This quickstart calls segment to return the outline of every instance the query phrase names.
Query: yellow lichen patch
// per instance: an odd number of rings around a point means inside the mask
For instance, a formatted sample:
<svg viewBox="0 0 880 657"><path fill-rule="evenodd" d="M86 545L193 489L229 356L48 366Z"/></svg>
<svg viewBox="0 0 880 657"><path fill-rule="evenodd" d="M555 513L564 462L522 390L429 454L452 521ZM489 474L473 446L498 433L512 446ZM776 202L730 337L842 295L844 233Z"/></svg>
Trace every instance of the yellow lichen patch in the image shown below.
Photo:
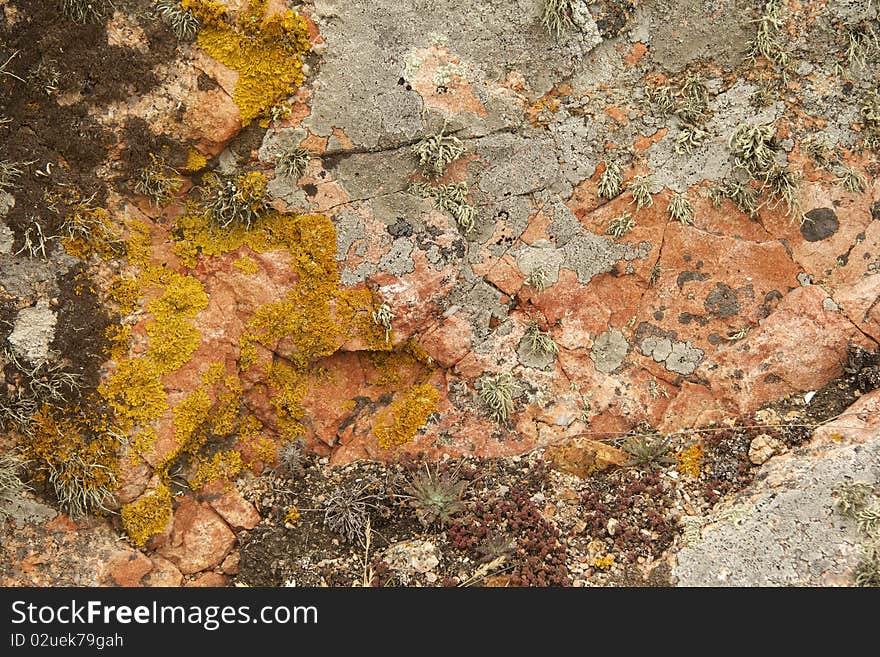
<svg viewBox="0 0 880 657"><path fill-rule="evenodd" d="M291 507L285 515L284 520L285 525L289 525L292 529L298 522L301 515L299 511L296 507Z"/></svg>
<svg viewBox="0 0 880 657"><path fill-rule="evenodd" d="M199 387L173 409L174 417L175 437L180 451L194 453L204 444L208 437L206 427L212 406L212 402L205 388Z"/></svg>
<svg viewBox="0 0 880 657"><path fill-rule="evenodd" d="M147 310L153 314L157 321L161 322L173 317L193 318L208 306L208 299L203 286L198 280L190 276L184 276L177 274L173 274L165 290L161 296L148 304Z"/></svg>
<svg viewBox="0 0 880 657"><path fill-rule="evenodd" d="M367 289L341 290L336 303L336 314L343 326L347 328L348 336L355 334L361 338L366 344L368 349L375 351L390 351L392 347L391 342L393 335L389 332L386 337L386 328L375 321L374 315L381 302L375 293Z"/></svg>
<svg viewBox="0 0 880 657"><path fill-rule="evenodd" d="M109 213L104 208L95 208L85 205L77 205L65 219L61 227L62 238L61 242L63 247L68 254L85 260L95 255L105 259L115 256L120 245Z"/></svg>
<svg viewBox="0 0 880 657"><path fill-rule="evenodd" d="M193 353L198 347L200 340L200 333L189 321L180 317L170 317L161 322L148 322L145 327L149 340L147 355L156 365L159 372L165 374L175 371L188 362Z"/></svg>
<svg viewBox="0 0 880 657"><path fill-rule="evenodd" d="M270 464L274 463L278 456L278 452L276 443L267 437L261 436L251 441L251 447L254 453L254 457L266 464Z"/></svg>
<svg viewBox="0 0 880 657"><path fill-rule="evenodd" d="M237 24L232 23L221 6L207 0L183 0L182 5L197 15L203 23L197 41L207 54L239 73L239 77L232 97L239 109L242 124L247 125L256 118L268 116L270 110L293 92L303 82L302 57L310 48L306 21L292 10L266 17L266 0L250 0L247 10L239 16Z"/></svg>
<svg viewBox="0 0 880 657"><path fill-rule="evenodd" d="M374 433L381 448L388 449L411 442L417 432L425 423L432 413L437 410L440 397L439 392L429 384L420 384L412 387L402 395L398 395L391 404L386 415L374 429Z"/></svg>
<svg viewBox="0 0 880 657"><path fill-rule="evenodd" d="M270 364L267 373L267 380L273 389L271 403L277 415L279 427L285 437L291 439L299 437L303 434L303 428L300 421L305 412L302 406L302 401L306 391L306 386L299 372L292 366L282 361L278 361Z"/></svg>
<svg viewBox="0 0 880 657"><path fill-rule="evenodd" d="M245 274L256 274L259 270L259 264L251 258L247 256L241 256L233 262L233 266L238 270Z"/></svg>
<svg viewBox="0 0 880 657"><path fill-rule="evenodd" d="M243 470L244 466L239 451L230 450L216 453L211 460L202 462L199 465L196 473L190 482L191 487L195 490L202 487L206 484L222 479L230 480L236 475Z"/></svg>
<svg viewBox="0 0 880 657"><path fill-rule="evenodd" d="M158 418L167 407L167 397L160 379L161 372L153 361L144 358L135 360L131 359L120 361L114 373L99 387L99 391L115 414L118 424L125 430L129 430L136 424L145 425Z"/></svg>
<svg viewBox="0 0 880 657"><path fill-rule="evenodd" d="M160 484L154 489L146 493L134 502L122 506L120 511L122 526L131 543L136 546L144 546L151 537L164 531L173 513L171 494L167 486Z"/></svg>
<svg viewBox="0 0 880 657"><path fill-rule="evenodd" d="M118 361L122 360L128 353L132 332L131 326L125 325L109 325L105 330L105 336L108 342L107 354L111 360Z"/></svg>
<svg viewBox="0 0 880 657"><path fill-rule="evenodd" d="M206 157L194 148L189 148L187 156L187 160L184 168L187 172L194 173L202 169L207 165L207 161Z"/></svg>
<svg viewBox="0 0 880 657"><path fill-rule="evenodd" d="M692 476L697 479L700 475L704 452L703 446L699 444L695 444L690 447L676 454L679 473Z"/></svg>
<svg viewBox="0 0 880 657"><path fill-rule="evenodd" d="M152 449L156 441L158 436L154 427L145 427L136 434L132 439L130 445L133 453L138 456L143 456L149 453Z"/></svg>
<svg viewBox="0 0 880 657"><path fill-rule="evenodd" d="M607 555L603 557L598 557L594 560L593 565L600 569L606 569L612 566L615 562L615 557L612 555Z"/></svg>
<svg viewBox="0 0 880 657"><path fill-rule="evenodd" d="M126 242L126 256L130 264L141 268L142 273L146 273L150 268L150 263L151 243L149 226L141 221L131 220L125 223L129 232L129 236Z"/></svg>
<svg viewBox="0 0 880 657"><path fill-rule="evenodd" d="M139 282L133 279L127 278L118 278L111 283L107 294L107 298L118 305L119 314L126 315L133 313L138 307L138 302L141 295L141 286Z"/></svg>

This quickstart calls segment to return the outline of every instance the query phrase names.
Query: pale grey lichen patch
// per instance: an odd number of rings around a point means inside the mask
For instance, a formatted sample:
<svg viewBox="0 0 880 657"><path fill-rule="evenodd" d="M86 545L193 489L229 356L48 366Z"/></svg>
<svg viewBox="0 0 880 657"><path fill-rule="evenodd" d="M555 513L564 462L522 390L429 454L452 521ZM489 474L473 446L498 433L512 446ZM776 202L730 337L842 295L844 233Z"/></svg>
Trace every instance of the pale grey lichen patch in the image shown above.
<svg viewBox="0 0 880 657"><path fill-rule="evenodd" d="M671 355L673 342L668 338L650 336L643 339L640 345L641 353L646 356L652 357L655 362L663 362Z"/></svg>
<svg viewBox="0 0 880 657"><path fill-rule="evenodd" d="M644 242L635 247L629 244L617 244L613 240L584 231L585 234L568 241L562 249L565 257L565 267L576 272L579 283L584 284L589 283L593 276L611 271L616 263L621 260L630 261L634 259L646 257L651 246Z"/></svg>
<svg viewBox="0 0 880 657"><path fill-rule="evenodd" d="M412 257L412 253L414 246L410 240L405 238L398 238L393 241L388 252L383 255L378 263L378 269L396 276L400 276L410 273L414 271L414 263Z"/></svg>
<svg viewBox="0 0 880 657"><path fill-rule="evenodd" d="M7 339L16 356L34 365L48 361L51 343L54 339L57 316L55 312L50 309L47 300L39 301L35 306L20 310L14 321L12 330Z"/></svg>
<svg viewBox="0 0 880 657"><path fill-rule="evenodd" d="M543 3L539 0L511 0L507 2L475 3L464 7L456 0L438 0L428 5L417 3L352 3L345 0L316 0L313 15L327 44L309 116L303 123L315 134L328 137L334 127L342 129L357 146L373 149L416 139L423 131L423 101L411 84L430 46L446 51L459 62L452 67L445 65L435 72L433 83L440 87L451 72L465 75L476 97L488 104L500 95L492 92L511 70L521 71L536 98L581 68L590 68L585 57L601 39L586 6L577 15L578 29L571 29L557 42L540 26ZM500 111L485 120L497 123ZM509 120L519 120L513 112Z"/></svg>
<svg viewBox="0 0 880 657"><path fill-rule="evenodd" d="M501 300L502 295L501 291L475 275L466 267L461 270L462 276L445 300L448 309L455 309L456 314L468 319L474 330L475 350L484 353L490 352L494 349L493 341L488 339L491 333L490 323L493 317L500 322L506 320L509 309Z"/></svg>
<svg viewBox="0 0 880 657"><path fill-rule="evenodd" d="M337 261L345 261L348 256L351 245L357 241L365 238L365 225L364 218L360 215L356 213L348 211L343 211L334 217L333 221L335 229L337 246L336 257Z"/></svg>
<svg viewBox="0 0 880 657"><path fill-rule="evenodd" d="M754 25L748 21L754 17L752 3L747 0L718 0L708 3L697 0L661 0L640 5L632 22L633 32L639 35L638 39L651 44L650 54L656 63L668 70L678 71L697 59L706 59L728 68L740 64L746 52L748 41L753 37Z"/></svg>
<svg viewBox="0 0 880 657"><path fill-rule="evenodd" d="M673 576L679 586L808 586L851 585L853 573L861 556L861 538L855 521L844 517L835 510L834 490L842 481L875 481L880 480L880 435L862 444L827 447L817 457L811 444L798 452L776 457L766 463L752 485L737 496L730 506L717 509L706 518L700 544L684 546L676 556Z"/></svg>
<svg viewBox="0 0 880 657"><path fill-rule="evenodd" d="M703 358L704 354L702 350L692 346L689 340L688 342L677 342L673 344L672 349L669 355L665 360L665 368L671 371L686 376L691 374L696 370Z"/></svg>
<svg viewBox="0 0 880 657"><path fill-rule="evenodd" d="M15 200L13 195L5 191L0 191L0 218L4 218L15 205Z"/></svg>
<svg viewBox="0 0 880 657"><path fill-rule="evenodd" d="M598 371L605 373L612 373L621 366L629 350L629 345L622 333L616 330L612 330L600 334L596 339L590 353L590 357Z"/></svg>
<svg viewBox="0 0 880 657"><path fill-rule="evenodd" d="M652 358L655 362L663 363L665 368L673 372L683 375L690 375L696 370L704 355L703 351L692 346L690 342L674 341L668 337L656 335L650 335L643 338L639 344L639 349L644 356Z"/></svg>
<svg viewBox="0 0 880 657"><path fill-rule="evenodd" d="M294 128L282 128L275 130L270 130L266 132L258 152L258 157L261 162L268 163L274 163L285 154L298 147L303 140L307 137L307 132L301 127Z"/></svg>
<svg viewBox="0 0 880 657"><path fill-rule="evenodd" d="M521 195L541 190L553 189L558 183L558 162L552 143L549 139L538 134L526 136L508 133L497 133L474 142L474 151L489 164L475 176L476 186L484 193L496 200L509 196Z"/></svg>
<svg viewBox="0 0 880 657"><path fill-rule="evenodd" d="M544 241L534 242L534 244L520 247L516 255L518 269L528 280L536 270L543 270L547 280L547 286L554 284L558 281L559 270L564 260L564 255L562 251L554 247L551 243Z"/></svg>

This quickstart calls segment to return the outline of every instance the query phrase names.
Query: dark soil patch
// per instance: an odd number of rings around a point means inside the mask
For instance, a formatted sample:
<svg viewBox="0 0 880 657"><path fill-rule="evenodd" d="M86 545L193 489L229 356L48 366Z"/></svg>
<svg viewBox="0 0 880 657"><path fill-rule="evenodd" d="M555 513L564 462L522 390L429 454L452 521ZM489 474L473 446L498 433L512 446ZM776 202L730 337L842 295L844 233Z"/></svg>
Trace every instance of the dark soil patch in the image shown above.
<svg viewBox="0 0 880 657"><path fill-rule="evenodd" d="M60 12L60 3L41 0L14 0L9 4L18 11L15 25L0 24L0 56L4 58L14 54L8 65L9 74L0 80L0 115L13 119L0 139L0 160L28 164L12 192L17 202L5 220L16 236L15 249L21 248L23 232L36 221L46 236L55 234L69 207L59 201L59 197L86 199L95 207L104 203L106 182L98 178L97 169L108 161L117 138L88 115L108 103L145 95L161 81L153 72L157 64L172 58L177 47L177 40L164 23L148 14L149 2L125 3L137 11L135 21L144 34L146 48L142 51L134 47L108 45L106 26L102 23L75 24ZM149 162L146 157L129 157L118 183Z"/></svg>
<svg viewBox="0 0 880 657"><path fill-rule="evenodd" d="M113 322L91 283L83 266L79 264L58 280L59 288L56 333L51 348L58 351L67 361L65 370L79 374L83 393L92 390L98 385L101 365L106 360L108 343L106 336L106 330Z"/></svg>

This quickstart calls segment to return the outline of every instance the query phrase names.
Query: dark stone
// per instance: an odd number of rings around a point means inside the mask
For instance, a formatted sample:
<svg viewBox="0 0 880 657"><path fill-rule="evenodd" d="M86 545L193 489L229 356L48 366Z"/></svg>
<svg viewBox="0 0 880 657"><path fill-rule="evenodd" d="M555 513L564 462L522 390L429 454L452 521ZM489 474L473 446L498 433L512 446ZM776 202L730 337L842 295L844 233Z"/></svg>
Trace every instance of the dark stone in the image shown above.
<svg viewBox="0 0 880 657"><path fill-rule="evenodd" d="M680 290L682 289L684 284L692 280L703 281L709 277L706 275L698 272L688 271L683 271L679 273L677 279L677 283Z"/></svg>
<svg viewBox="0 0 880 657"><path fill-rule="evenodd" d="M801 233L805 240L812 242L820 241L828 238L836 233L839 227L839 221L833 209L829 208L816 208L806 213L805 219L801 224L800 229Z"/></svg>
<svg viewBox="0 0 880 657"><path fill-rule="evenodd" d="M389 234L396 238L403 237L408 237L412 235L413 229L411 225L403 218L398 218L396 222L388 226L387 230Z"/></svg>
<svg viewBox="0 0 880 657"><path fill-rule="evenodd" d="M740 307L735 291L725 284L718 282L713 290L708 294L704 303L704 307L709 315L718 318L724 318L733 316L739 313Z"/></svg>

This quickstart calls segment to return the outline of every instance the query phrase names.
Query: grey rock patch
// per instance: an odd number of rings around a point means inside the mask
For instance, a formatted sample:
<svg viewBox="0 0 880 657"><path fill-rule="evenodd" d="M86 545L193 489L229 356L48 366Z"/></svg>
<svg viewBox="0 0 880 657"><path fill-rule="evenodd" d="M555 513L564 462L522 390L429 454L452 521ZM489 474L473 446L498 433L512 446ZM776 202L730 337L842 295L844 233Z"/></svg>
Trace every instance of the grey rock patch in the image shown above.
<svg viewBox="0 0 880 657"><path fill-rule="evenodd" d="M33 365L37 365L49 359L50 345L55 335L55 328L57 321L57 314L50 309L47 301L39 301L36 306L20 310L14 321L13 328L7 339L15 354Z"/></svg>
<svg viewBox="0 0 880 657"><path fill-rule="evenodd" d="M840 515L835 509L834 488L844 481L877 481L880 477L880 436L876 435L862 445L831 446L818 456L812 455L810 444L798 451L775 457L765 464L754 482L731 502L713 511L706 519L700 544L685 546L677 555L672 575L679 586L809 586L852 585L852 572L861 557L861 539L855 522Z"/></svg>
<svg viewBox="0 0 880 657"><path fill-rule="evenodd" d="M597 337L590 352L590 357L598 371L605 373L611 373L621 366L629 350L629 345L622 333L616 330L604 332Z"/></svg>

